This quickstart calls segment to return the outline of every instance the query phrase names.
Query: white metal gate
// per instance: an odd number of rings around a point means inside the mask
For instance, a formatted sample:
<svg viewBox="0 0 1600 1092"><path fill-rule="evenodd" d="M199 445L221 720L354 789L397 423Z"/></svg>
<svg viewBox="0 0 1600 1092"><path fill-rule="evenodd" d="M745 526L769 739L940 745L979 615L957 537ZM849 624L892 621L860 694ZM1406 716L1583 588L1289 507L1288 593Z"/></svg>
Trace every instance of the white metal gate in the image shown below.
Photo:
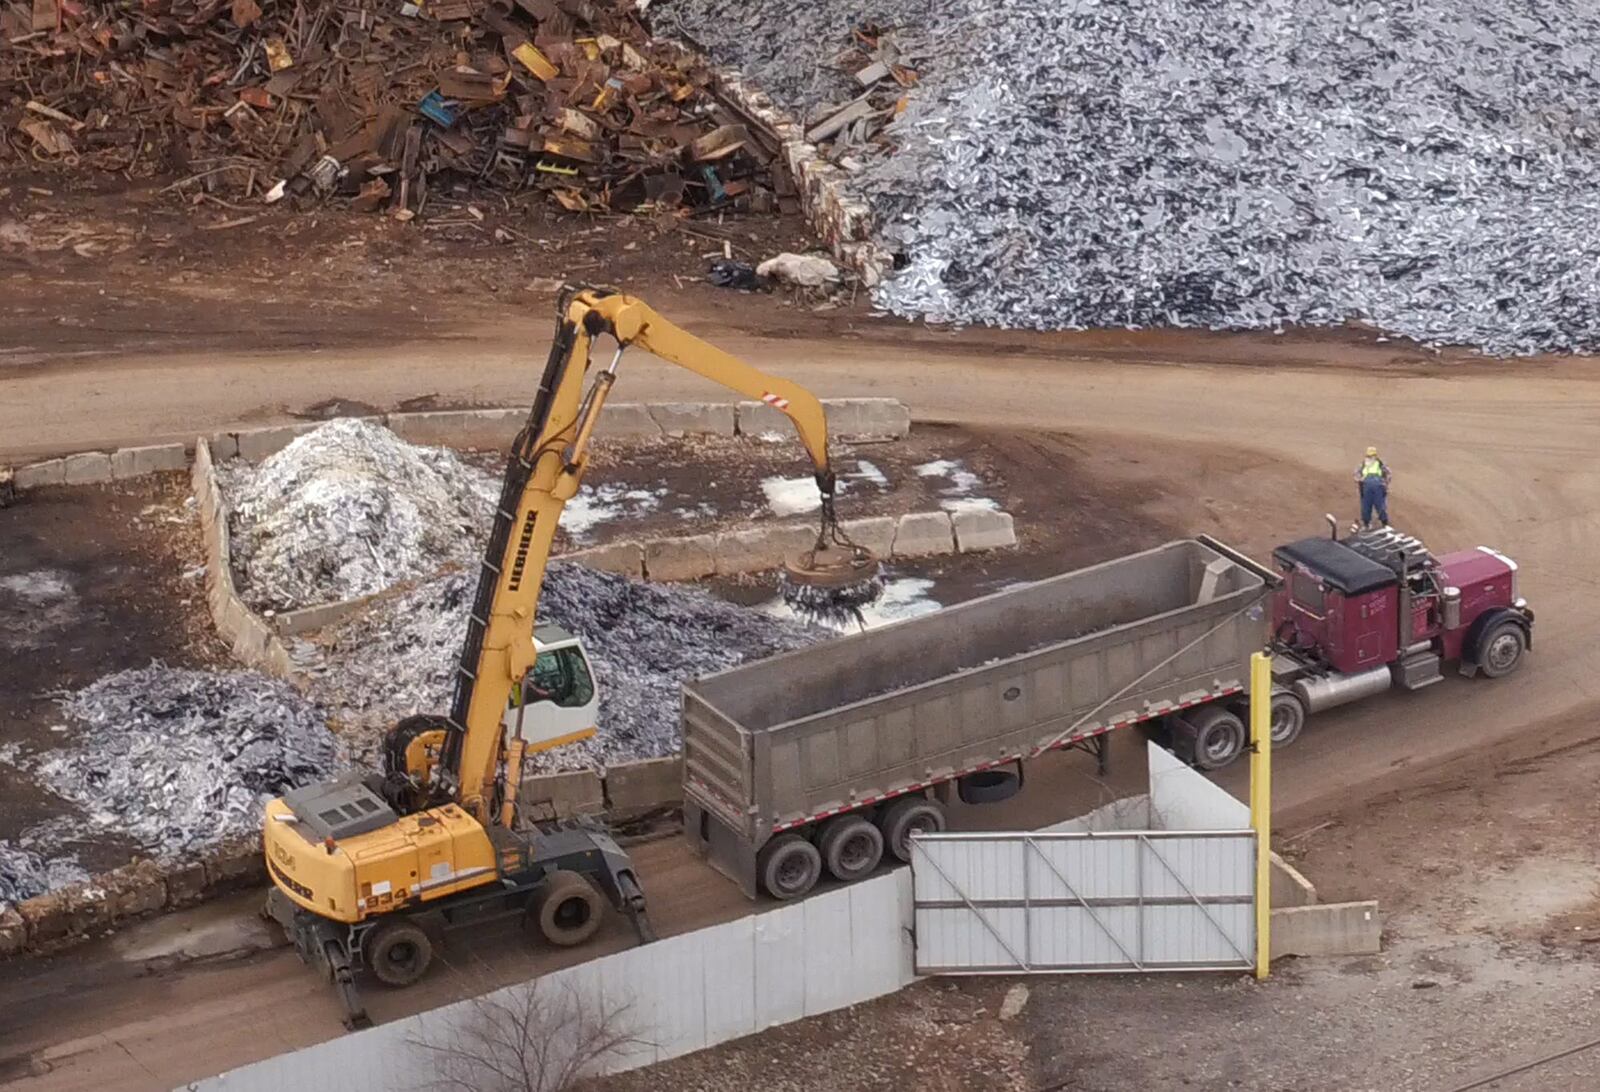
<svg viewBox="0 0 1600 1092"><path fill-rule="evenodd" d="M1099 833L950 833L915 837L913 847L916 970L920 974L990 974L1253 969L1255 946L1255 834L1247 831L1123 831Z"/></svg>

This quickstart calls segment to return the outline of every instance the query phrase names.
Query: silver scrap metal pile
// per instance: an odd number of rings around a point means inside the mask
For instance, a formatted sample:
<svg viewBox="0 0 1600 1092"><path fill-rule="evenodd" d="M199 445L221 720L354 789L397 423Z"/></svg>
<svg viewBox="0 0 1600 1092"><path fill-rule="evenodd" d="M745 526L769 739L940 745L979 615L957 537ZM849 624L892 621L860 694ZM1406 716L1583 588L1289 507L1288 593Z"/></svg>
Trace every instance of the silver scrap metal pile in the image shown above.
<svg viewBox="0 0 1600 1092"><path fill-rule="evenodd" d="M37 762L38 779L83 810L89 826L129 838L152 857L171 857L218 844L231 836L258 832L264 803L287 790L331 775L339 764L339 747L320 710L288 684L250 671L219 672L152 666L113 674L69 695L62 704L70 723L67 746L44 753Z"/></svg>
<svg viewBox="0 0 1600 1092"><path fill-rule="evenodd" d="M1600 350L1600 5L1567 0L1389 0L1223 0L1203 5L1174 0L823 0L660 0L649 9L655 31L690 39L812 122L861 92L829 65L864 22L892 29L899 57L918 78L882 135L892 154L860 157L853 184L872 202L881 240L904 265L876 291L878 304L902 316L1039 329L1161 326L1262 329L1359 321L1429 344L1465 344L1496 354Z"/></svg>
<svg viewBox="0 0 1600 1092"><path fill-rule="evenodd" d="M47 855L7 839L0 839L0 914L17 903L71 884L89 880L89 875L71 853Z"/></svg>
<svg viewBox="0 0 1600 1092"><path fill-rule="evenodd" d="M547 770L586 768L670 754L680 750L679 687L684 680L827 638L824 631L733 605L697 589L651 584L557 560L550 565L539 606L539 620L558 624L583 638L601 696L598 736L585 743L562 747L530 762L531 767ZM476 578L457 570L375 600L362 611L294 649L302 668L313 680L311 689L347 730L354 752L372 762L383 730L410 713L446 713Z"/></svg>
<svg viewBox="0 0 1600 1092"><path fill-rule="evenodd" d="M401 581L431 574L448 562L468 562L477 556L477 538L487 524L499 489L491 475L467 463L451 450L411 445L380 424L349 418L333 420L299 437L256 466L237 460L221 464L222 487L231 507L230 533L235 567L242 596L256 608L290 610L374 594Z"/></svg>

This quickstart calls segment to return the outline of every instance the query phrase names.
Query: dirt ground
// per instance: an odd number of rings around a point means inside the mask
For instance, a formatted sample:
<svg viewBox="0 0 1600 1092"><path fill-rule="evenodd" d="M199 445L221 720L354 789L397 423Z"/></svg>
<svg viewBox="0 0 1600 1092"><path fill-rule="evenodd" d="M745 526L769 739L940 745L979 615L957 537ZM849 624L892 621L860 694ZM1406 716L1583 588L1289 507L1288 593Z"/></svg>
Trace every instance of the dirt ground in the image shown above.
<svg viewBox="0 0 1600 1092"><path fill-rule="evenodd" d="M59 696L115 672L159 660L177 668L225 662L226 650L214 635L206 608L198 524L183 506L189 492L186 475L172 474L108 486L47 488L29 493L22 502L0 511L0 651L7 668L0 672L0 741L24 760L58 747ZM9 763L0 762L0 838L13 839L35 823L73 814L73 807ZM97 838L76 847L81 863L92 871L126 863L128 847Z"/></svg>

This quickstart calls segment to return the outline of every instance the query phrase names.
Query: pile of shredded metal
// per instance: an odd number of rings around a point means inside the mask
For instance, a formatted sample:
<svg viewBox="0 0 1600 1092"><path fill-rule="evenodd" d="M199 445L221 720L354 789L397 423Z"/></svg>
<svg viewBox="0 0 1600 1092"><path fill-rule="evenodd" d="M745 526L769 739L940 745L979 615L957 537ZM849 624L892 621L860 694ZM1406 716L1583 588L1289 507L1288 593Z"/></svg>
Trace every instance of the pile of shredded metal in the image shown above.
<svg viewBox="0 0 1600 1092"><path fill-rule="evenodd" d="M257 833L265 800L335 772L339 759L337 744L320 711L286 683L248 671L216 672L168 668L160 663L111 675L66 697L62 705L71 725L66 747L41 754L34 767L39 780L84 811L87 826L131 840L152 857L172 857L215 845L232 836Z"/></svg>
<svg viewBox="0 0 1600 1092"><path fill-rule="evenodd" d="M0 913L17 903L68 885L88 880L89 876L72 855L45 857L36 851L8 840L0 839Z"/></svg>
<svg viewBox="0 0 1600 1092"><path fill-rule="evenodd" d="M497 490L491 475L466 463L451 450L411 445L377 423L339 418L302 435L255 467L238 460L222 465L223 487L231 508L231 537L236 574L243 597L258 609L289 610L377 593L397 583L435 573L445 565L475 560L478 538L488 524Z"/></svg>
<svg viewBox="0 0 1600 1092"><path fill-rule="evenodd" d="M569 563L552 562L542 593L539 620L560 625L583 639L601 695L599 734L593 741L560 749L539 758L545 770L581 768L671 754L681 749L679 686L687 679L825 639L826 632L727 603L699 590L647 583ZM475 584L467 574L454 571L376 600L363 611L318 636L316 646L301 641L295 652L314 681L313 692L352 733L351 749L371 761L382 732L404 715L447 712L454 672Z"/></svg>
<svg viewBox="0 0 1600 1092"><path fill-rule="evenodd" d="M1164 326L1257 329L1363 321L1428 344L1465 344L1498 354L1600 349L1600 7L1571 0L1398 0L1380 5L1342 0L1123 0L817 0L667 0L650 9L657 31L686 35L811 119L848 101L858 90L820 71L864 20L888 27L920 78L886 132L895 154L865 160L854 182L873 204L881 241L899 253L905 266L876 290L878 304L900 315L1038 329Z"/></svg>

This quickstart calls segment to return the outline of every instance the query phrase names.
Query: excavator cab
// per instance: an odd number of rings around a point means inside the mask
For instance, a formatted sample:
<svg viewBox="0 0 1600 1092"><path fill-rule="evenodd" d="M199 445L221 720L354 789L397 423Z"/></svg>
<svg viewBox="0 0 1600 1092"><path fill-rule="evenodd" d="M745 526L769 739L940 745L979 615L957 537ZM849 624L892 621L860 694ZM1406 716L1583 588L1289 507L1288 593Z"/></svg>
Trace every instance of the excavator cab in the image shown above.
<svg viewBox="0 0 1600 1092"><path fill-rule="evenodd" d="M533 666L513 689L503 721L507 740L521 739L527 752L537 752L592 738L597 732L600 699L598 688L581 640L559 626L544 624L535 627L534 638L537 655Z"/></svg>

